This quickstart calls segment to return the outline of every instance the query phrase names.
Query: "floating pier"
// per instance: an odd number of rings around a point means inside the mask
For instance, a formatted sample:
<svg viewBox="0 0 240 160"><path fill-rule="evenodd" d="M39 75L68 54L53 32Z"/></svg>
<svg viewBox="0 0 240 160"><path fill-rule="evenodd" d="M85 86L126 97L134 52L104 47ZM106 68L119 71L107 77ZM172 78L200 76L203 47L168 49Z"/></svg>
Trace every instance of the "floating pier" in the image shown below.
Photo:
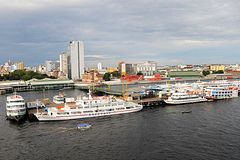
<svg viewBox="0 0 240 160"><path fill-rule="evenodd" d="M158 106L165 104L164 103L163 99L158 97L153 97L155 98L148 98L139 100L135 100L131 101L142 105L145 107L156 106Z"/></svg>

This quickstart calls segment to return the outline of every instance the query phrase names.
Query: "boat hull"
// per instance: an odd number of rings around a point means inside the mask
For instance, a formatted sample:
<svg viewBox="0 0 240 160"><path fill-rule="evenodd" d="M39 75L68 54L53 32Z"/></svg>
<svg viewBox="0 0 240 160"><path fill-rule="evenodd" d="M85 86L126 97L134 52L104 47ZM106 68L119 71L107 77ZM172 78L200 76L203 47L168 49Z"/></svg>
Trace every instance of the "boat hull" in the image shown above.
<svg viewBox="0 0 240 160"><path fill-rule="evenodd" d="M19 122L25 119L26 117L26 115L19 115L15 116L7 116L7 119L10 120Z"/></svg>
<svg viewBox="0 0 240 160"><path fill-rule="evenodd" d="M82 114L74 115L58 116L46 115L34 114L36 117L38 121L59 121L70 120L79 119L90 118L106 116L121 114L136 112L142 110L143 107L138 107L140 108L132 109L128 109L121 111L114 111L104 112L100 112L92 114L91 113L89 114Z"/></svg>
<svg viewBox="0 0 240 160"><path fill-rule="evenodd" d="M206 102L209 100L205 99L191 99L187 100L164 100L165 104L172 105L177 105L186 104L197 103Z"/></svg>

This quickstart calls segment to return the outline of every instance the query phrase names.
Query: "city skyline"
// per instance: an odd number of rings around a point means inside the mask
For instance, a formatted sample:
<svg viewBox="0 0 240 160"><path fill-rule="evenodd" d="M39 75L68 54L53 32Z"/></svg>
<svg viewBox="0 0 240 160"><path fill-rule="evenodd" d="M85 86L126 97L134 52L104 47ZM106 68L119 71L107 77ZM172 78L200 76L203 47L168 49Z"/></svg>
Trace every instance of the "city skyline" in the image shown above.
<svg viewBox="0 0 240 160"><path fill-rule="evenodd" d="M84 1L79 2L75 0L66 1L62 0L56 2L52 0L48 1L36 2L31 0L19 1L14 0L10 2L6 1L1 1L0 12L1 23L0 30L1 35L0 39L1 45L0 49L1 63L10 59L11 61L22 60L28 65L42 64L47 60L54 60L58 59L60 53L64 52L69 41L74 40L80 40L84 42L85 46L85 50L86 66L100 62L105 66L116 66L118 61L136 62L140 62L148 60L154 60L164 65L181 64L232 63L240 63L239 45L240 39L240 31L238 27L240 20L240 2L234 0L192 1L188 0L178 1L174 0L164 1L123 1L119 2L107 1Z"/></svg>

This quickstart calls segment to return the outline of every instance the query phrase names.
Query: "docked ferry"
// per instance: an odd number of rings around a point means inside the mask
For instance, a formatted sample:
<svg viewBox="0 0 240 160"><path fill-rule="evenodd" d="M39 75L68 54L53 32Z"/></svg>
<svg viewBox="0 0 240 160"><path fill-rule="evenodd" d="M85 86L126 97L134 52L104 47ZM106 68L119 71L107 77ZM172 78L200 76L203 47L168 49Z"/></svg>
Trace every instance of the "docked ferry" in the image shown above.
<svg viewBox="0 0 240 160"><path fill-rule="evenodd" d="M52 121L67 120L78 119L96 117L127 113L136 112L142 110L143 106L132 102L128 102L120 99L117 99L113 97L104 96L102 97L89 97L91 98L84 97L80 97L75 100L75 98L65 98L65 102L63 105L59 105L55 107L47 107L44 112L38 112L34 114L36 118L40 121Z"/></svg>
<svg viewBox="0 0 240 160"><path fill-rule="evenodd" d="M10 95L12 96L7 96L6 107L6 113L7 119L19 121L25 117L26 115L26 109L25 102L22 96L18 95Z"/></svg>
<svg viewBox="0 0 240 160"><path fill-rule="evenodd" d="M210 99L217 99L215 100L222 99L226 99L231 98L238 97L238 88L236 87L232 87L228 86L230 87L220 86L210 86L205 89L205 91L206 97Z"/></svg>
<svg viewBox="0 0 240 160"><path fill-rule="evenodd" d="M165 100L164 101L166 104L177 105L181 104L196 103L209 101L207 99L202 96L198 94L190 94L183 92L176 92L178 93L174 93Z"/></svg>

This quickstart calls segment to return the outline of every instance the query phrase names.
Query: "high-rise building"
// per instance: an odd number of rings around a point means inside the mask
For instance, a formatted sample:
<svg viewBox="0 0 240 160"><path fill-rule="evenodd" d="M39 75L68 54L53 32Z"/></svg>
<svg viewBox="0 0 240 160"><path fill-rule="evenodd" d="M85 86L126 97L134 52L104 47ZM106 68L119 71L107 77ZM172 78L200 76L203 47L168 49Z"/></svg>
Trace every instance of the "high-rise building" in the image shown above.
<svg viewBox="0 0 240 160"><path fill-rule="evenodd" d="M47 60L46 62L45 60L46 70L48 72L52 71L53 65L53 61L51 61Z"/></svg>
<svg viewBox="0 0 240 160"><path fill-rule="evenodd" d="M97 66L98 70L102 70L102 63L100 61Z"/></svg>
<svg viewBox="0 0 240 160"><path fill-rule="evenodd" d="M12 72L16 70L17 70L17 66L14 64L10 66L10 71Z"/></svg>
<svg viewBox="0 0 240 160"><path fill-rule="evenodd" d="M45 61L46 69L47 72L50 72L54 70L58 70L60 65L59 63L61 62L57 61Z"/></svg>
<svg viewBox="0 0 240 160"><path fill-rule="evenodd" d="M64 52L62 53L61 53L59 57L60 63L60 71L65 75L66 75L67 78L68 76L68 60L69 54L66 53L68 52Z"/></svg>
<svg viewBox="0 0 240 160"><path fill-rule="evenodd" d="M64 77L71 79L71 65L70 56L70 52L69 50L66 52L61 53L59 57L60 65L60 72L63 76Z"/></svg>
<svg viewBox="0 0 240 160"><path fill-rule="evenodd" d="M18 70L24 70L24 63L21 61L15 63L17 71Z"/></svg>
<svg viewBox="0 0 240 160"><path fill-rule="evenodd" d="M134 64L122 62L119 62L118 67L119 73L123 76L127 75L125 74L131 75L136 74L136 73L135 69Z"/></svg>
<svg viewBox="0 0 240 160"><path fill-rule="evenodd" d="M40 65L35 68L30 69L30 70L41 73L44 74L42 73L46 73L46 66L44 65Z"/></svg>
<svg viewBox="0 0 240 160"><path fill-rule="evenodd" d="M81 79L83 74L84 74L84 45L82 41L71 41L69 45L70 62L70 66L71 76L70 78L74 80Z"/></svg>

